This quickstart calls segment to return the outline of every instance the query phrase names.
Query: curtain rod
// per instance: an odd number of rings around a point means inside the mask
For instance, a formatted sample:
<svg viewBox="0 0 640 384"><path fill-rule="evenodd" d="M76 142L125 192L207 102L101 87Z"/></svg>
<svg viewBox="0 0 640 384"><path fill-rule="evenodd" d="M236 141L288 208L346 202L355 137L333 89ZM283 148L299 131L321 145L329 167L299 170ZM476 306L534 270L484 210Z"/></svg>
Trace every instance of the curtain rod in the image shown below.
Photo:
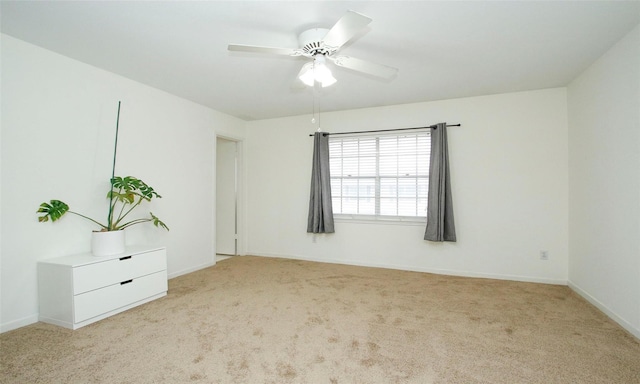
<svg viewBox="0 0 640 384"><path fill-rule="evenodd" d="M393 131L413 130L422 129L429 129L427 128L437 129L437 125L433 125L424 127L402 128L393 129L377 130L364 131L354 132L340 132L336 133L322 132L324 136L329 135L355 134L366 133L386 132ZM461 124L453 124L449 125L446 125L446 127L454 127L461 126ZM310 134L309 136L314 136L314 134Z"/></svg>

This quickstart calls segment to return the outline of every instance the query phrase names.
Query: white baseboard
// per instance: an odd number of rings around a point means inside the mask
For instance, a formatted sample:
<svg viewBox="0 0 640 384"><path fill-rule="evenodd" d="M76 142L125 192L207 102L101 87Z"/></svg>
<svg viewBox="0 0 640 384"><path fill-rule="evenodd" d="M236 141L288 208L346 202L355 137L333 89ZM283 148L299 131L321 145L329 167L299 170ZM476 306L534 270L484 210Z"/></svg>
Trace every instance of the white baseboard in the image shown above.
<svg viewBox="0 0 640 384"><path fill-rule="evenodd" d="M419 267L390 264L366 263L350 260L342 260L325 258L321 259L292 255L272 254L259 252L257 253L247 253L250 255L279 258L284 258L309 261L329 263L350 265L400 270L429 273L444 275L502 280L538 283L556 285L567 285L567 281L560 279L551 279L525 276L511 275L491 274L479 273L467 271L452 270L423 268Z"/></svg>
<svg viewBox="0 0 640 384"><path fill-rule="evenodd" d="M38 314L34 314L17 320L11 321L7 323L0 324L0 333L6 332L39 322L38 321Z"/></svg>
<svg viewBox="0 0 640 384"><path fill-rule="evenodd" d="M640 339L640 329L635 327L625 319L621 317L612 310L605 305L576 284L569 280L568 284L571 289L597 308L637 338Z"/></svg>

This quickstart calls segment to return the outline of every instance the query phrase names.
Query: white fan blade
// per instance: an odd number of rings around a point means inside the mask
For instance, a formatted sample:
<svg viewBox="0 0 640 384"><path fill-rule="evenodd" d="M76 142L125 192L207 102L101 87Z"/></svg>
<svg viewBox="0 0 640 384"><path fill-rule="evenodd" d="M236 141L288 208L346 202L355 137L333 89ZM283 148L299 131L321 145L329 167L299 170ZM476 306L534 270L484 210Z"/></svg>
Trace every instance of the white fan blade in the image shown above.
<svg viewBox="0 0 640 384"><path fill-rule="evenodd" d="M281 48L258 46L249 45L233 44L228 44L228 51L238 51L259 53L263 53L281 55L294 56L298 56L302 53L297 49Z"/></svg>
<svg viewBox="0 0 640 384"><path fill-rule="evenodd" d="M399 69L371 62L347 56L334 56L336 57L329 56L327 58L333 61L338 66L361 72L382 78L389 79L393 78L397 73Z"/></svg>
<svg viewBox="0 0 640 384"><path fill-rule="evenodd" d="M329 31L323 40L324 44L331 47L338 48L340 47L352 38L372 21L372 19L353 11L348 11Z"/></svg>

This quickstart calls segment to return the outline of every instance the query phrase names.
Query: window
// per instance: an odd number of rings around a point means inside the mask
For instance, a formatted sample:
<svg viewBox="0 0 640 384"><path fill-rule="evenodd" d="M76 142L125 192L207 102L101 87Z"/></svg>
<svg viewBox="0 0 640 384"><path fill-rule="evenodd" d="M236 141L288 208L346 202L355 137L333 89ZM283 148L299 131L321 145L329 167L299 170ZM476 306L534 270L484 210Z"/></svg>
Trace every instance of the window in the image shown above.
<svg viewBox="0 0 640 384"><path fill-rule="evenodd" d="M430 135L428 131L415 133L343 136L330 136L329 141L331 185L333 212L340 217L393 219L420 218L426 217L430 152Z"/></svg>

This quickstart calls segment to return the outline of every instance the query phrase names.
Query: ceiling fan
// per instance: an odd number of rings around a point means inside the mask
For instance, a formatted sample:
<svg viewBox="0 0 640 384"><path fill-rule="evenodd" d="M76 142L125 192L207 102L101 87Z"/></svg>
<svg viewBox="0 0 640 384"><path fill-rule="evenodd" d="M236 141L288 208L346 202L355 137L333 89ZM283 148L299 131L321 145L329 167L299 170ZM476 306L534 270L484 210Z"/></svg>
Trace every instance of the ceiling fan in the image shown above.
<svg viewBox="0 0 640 384"><path fill-rule="evenodd" d="M342 46L368 25L373 19L353 11L349 11L330 29L317 28L304 31L299 35L298 40L300 47L295 49L235 44L228 44L228 50L292 56L309 58L313 60L305 64L298 75L299 79L307 85L312 86L317 82L325 87L335 83L336 81L326 64L327 60L332 61L335 65L385 79L392 79L397 73L399 69L343 55L336 55Z"/></svg>

